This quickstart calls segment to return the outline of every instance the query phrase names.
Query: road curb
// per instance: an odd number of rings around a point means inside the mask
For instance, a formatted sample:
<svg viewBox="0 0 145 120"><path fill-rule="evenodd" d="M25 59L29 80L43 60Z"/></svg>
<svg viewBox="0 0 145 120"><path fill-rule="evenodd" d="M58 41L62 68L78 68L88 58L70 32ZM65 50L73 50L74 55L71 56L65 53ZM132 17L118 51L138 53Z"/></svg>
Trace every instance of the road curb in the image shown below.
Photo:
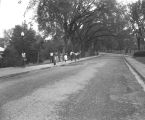
<svg viewBox="0 0 145 120"><path fill-rule="evenodd" d="M27 72L16 73L4 76L1 76L0 79L6 79L12 77L16 77L14 76L26 74L32 71L25 71Z"/></svg>
<svg viewBox="0 0 145 120"><path fill-rule="evenodd" d="M14 77L18 75L21 75L29 73L33 71L40 70L49 69L50 68L62 66L67 65L72 63L79 62L87 60L98 57L103 56L101 55L97 55L99 56L86 57L84 60L83 58L79 60L70 62L71 63L66 63L68 62L58 65L53 65L49 67L39 68L41 69L30 70L18 73L15 73L8 75L1 76L0 79L6 79L12 77Z"/></svg>
<svg viewBox="0 0 145 120"><path fill-rule="evenodd" d="M143 77L143 75L130 63L126 58L125 56L124 59L130 66L139 76L143 81L144 83L145 81L145 77Z"/></svg>

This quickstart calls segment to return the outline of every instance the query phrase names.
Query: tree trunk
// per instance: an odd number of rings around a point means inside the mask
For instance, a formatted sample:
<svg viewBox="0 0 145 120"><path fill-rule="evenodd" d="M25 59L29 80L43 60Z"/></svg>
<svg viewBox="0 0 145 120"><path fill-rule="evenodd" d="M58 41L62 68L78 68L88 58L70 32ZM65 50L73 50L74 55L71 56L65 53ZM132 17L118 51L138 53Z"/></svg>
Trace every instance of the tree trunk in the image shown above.
<svg viewBox="0 0 145 120"><path fill-rule="evenodd" d="M137 38L137 40L138 50L140 50L140 38Z"/></svg>
<svg viewBox="0 0 145 120"><path fill-rule="evenodd" d="M67 39L68 38L64 37L64 43L63 54L65 54L67 50Z"/></svg>
<svg viewBox="0 0 145 120"><path fill-rule="evenodd" d="M85 57L85 54L84 43L81 43L81 57Z"/></svg>
<svg viewBox="0 0 145 120"><path fill-rule="evenodd" d="M38 50L37 59L37 63L39 64L40 52Z"/></svg>

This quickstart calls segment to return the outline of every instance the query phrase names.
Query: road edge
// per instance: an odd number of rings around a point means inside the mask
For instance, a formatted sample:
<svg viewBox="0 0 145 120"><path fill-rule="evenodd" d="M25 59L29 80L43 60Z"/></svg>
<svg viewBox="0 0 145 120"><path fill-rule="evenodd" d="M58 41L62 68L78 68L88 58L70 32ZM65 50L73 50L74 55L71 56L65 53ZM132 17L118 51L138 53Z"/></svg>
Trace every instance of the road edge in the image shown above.
<svg viewBox="0 0 145 120"><path fill-rule="evenodd" d="M142 74L141 76L141 73L137 70L136 69L124 56L124 59L131 67L141 78L141 80L142 78L144 83L145 81L145 76L144 78Z"/></svg>
<svg viewBox="0 0 145 120"><path fill-rule="evenodd" d="M141 86L145 92L145 79L142 74L138 70L136 70L136 68L126 58L125 56L123 56L126 66L128 67L129 70L134 76L137 79L138 82ZM133 73L134 71L135 73ZM131 69L133 69L131 70ZM132 70L134 70L132 71ZM135 75L135 74L137 74ZM129 67L130 67L130 68ZM137 76L136 76L137 75ZM139 77L139 78L138 78Z"/></svg>
<svg viewBox="0 0 145 120"><path fill-rule="evenodd" d="M87 60L94 58L96 58L101 56L103 55L97 55L99 56L94 56L82 58L76 61L73 61L68 63L68 62L58 65L51 66L49 67L44 67L39 69L24 71L26 72L15 73L7 75L1 76L0 79L6 79L12 77L16 77L14 76L26 74L31 72L34 71L40 70L47 69L51 68L56 67L67 65L72 63L79 62Z"/></svg>

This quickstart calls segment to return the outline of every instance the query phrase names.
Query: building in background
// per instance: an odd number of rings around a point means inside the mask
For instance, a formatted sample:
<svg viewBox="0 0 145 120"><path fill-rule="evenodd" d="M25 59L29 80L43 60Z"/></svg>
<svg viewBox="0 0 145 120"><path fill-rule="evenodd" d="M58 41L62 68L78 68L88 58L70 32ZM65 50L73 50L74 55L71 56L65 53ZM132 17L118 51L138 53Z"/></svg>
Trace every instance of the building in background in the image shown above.
<svg viewBox="0 0 145 120"><path fill-rule="evenodd" d="M0 47L0 58L2 58L2 55L4 51L4 48Z"/></svg>

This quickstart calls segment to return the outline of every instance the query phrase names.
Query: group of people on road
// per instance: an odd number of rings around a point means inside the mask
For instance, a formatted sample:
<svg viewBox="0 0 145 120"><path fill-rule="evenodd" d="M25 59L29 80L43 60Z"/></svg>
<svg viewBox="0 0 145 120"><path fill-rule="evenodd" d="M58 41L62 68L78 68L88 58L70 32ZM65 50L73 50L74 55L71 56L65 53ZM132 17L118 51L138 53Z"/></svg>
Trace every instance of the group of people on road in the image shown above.
<svg viewBox="0 0 145 120"><path fill-rule="evenodd" d="M55 66L57 62L57 61L61 61L62 57L62 55L52 52L50 52L50 62L54 64ZM67 54L64 54L63 59L65 62L68 60Z"/></svg>
<svg viewBox="0 0 145 120"><path fill-rule="evenodd" d="M69 57L71 61L73 60L77 61L76 60L80 58L80 52L76 52L76 53L72 51L68 54L66 53L63 55L61 56L63 56L62 59L62 60L66 62L66 60L67 62ZM58 58L60 60L58 61L62 61L60 59L60 55L57 55L57 53L51 52L50 53L50 62L54 64L55 66Z"/></svg>
<svg viewBox="0 0 145 120"><path fill-rule="evenodd" d="M72 62L73 58L75 61L80 58L80 53L82 52L76 52L76 53L71 51L70 54L70 58Z"/></svg>
<svg viewBox="0 0 145 120"><path fill-rule="evenodd" d="M56 65L56 61L57 59L55 53L51 52L50 53L50 61L52 64L53 62L55 66Z"/></svg>

